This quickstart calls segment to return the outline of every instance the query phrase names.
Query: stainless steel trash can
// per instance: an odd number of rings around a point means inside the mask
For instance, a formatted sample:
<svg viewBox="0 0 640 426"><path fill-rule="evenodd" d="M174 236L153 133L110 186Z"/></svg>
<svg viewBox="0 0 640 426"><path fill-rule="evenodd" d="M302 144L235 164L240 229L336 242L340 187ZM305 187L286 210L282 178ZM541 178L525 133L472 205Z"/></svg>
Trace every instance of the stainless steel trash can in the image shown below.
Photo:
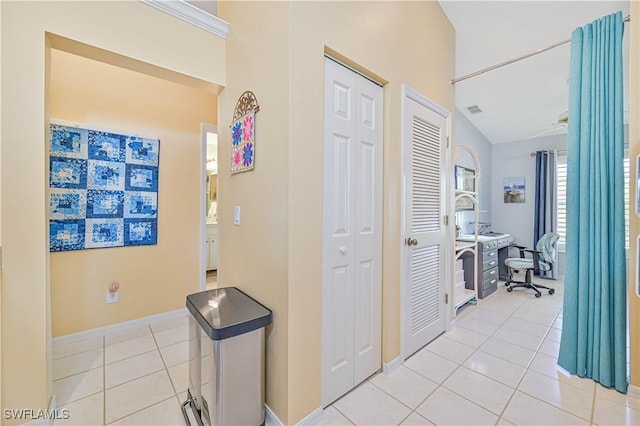
<svg viewBox="0 0 640 426"><path fill-rule="evenodd" d="M193 294L186 297L186 305L190 312L189 373L188 399L183 405L183 413L186 419L186 407L190 405L199 424L216 426L221 425L259 425L264 423L265 327L272 322L272 314L270 310L235 287L227 287Z"/></svg>

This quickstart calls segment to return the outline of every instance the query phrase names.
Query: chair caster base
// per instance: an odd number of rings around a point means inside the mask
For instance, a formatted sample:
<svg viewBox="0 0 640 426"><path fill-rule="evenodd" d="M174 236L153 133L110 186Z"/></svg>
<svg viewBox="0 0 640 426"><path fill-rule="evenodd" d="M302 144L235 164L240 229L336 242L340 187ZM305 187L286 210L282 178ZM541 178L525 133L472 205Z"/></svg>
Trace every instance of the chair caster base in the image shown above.
<svg viewBox="0 0 640 426"><path fill-rule="evenodd" d="M548 292L549 295L553 295L555 292L555 290L554 289L550 289Z"/></svg>
<svg viewBox="0 0 640 426"><path fill-rule="evenodd" d="M507 292L511 292L514 290L510 287L507 287Z"/></svg>
<svg viewBox="0 0 640 426"><path fill-rule="evenodd" d="M535 297L538 298L542 297L541 296L541 293L535 293Z"/></svg>

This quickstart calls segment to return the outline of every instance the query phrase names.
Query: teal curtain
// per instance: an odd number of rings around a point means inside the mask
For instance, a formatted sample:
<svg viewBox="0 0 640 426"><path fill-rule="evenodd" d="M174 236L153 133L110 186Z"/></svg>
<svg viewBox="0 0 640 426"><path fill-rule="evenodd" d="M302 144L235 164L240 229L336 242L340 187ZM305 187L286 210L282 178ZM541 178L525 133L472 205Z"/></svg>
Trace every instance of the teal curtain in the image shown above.
<svg viewBox="0 0 640 426"><path fill-rule="evenodd" d="M622 51L623 15L619 12L604 17L573 32L571 45L568 148L567 159L567 219L565 284L562 334L558 364L573 374L589 378L626 394L628 383L626 337L626 296L627 286L625 257L624 183L623 166L624 145L623 128L623 90Z"/></svg>

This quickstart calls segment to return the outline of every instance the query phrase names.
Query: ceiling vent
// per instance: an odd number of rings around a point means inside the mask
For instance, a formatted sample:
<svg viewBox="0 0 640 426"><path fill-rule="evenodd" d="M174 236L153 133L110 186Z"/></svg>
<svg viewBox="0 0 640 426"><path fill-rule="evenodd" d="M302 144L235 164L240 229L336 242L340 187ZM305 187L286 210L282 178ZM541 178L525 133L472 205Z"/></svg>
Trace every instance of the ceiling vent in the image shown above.
<svg viewBox="0 0 640 426"><path fill-rule="evenodd" d="M467 107L467 110L472 114L477 114L482 112L482 111L477 105L474 105Z"/></svg>

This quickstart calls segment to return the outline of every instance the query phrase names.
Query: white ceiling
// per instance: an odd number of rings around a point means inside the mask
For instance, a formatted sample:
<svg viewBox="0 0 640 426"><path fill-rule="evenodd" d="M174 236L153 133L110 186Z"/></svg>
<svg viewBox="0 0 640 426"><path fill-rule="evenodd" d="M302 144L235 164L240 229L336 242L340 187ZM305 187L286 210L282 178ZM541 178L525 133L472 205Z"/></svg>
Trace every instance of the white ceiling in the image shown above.
<svg viewBox="0 0 640 426"><path fill-rule="evenodd" d="M624 17L629 14L629 1L470 1L438 0L456 31L456 78L513 58L521 56L570 38L573 30L605 15L621 10ZM467 80L455 83L456 106L491 143L501 143L528 139L543 132L547 135L565 131L565 127L552 132L559 115L567 110L570 43L544 53ZM628 69L629 26L625 26L625 70ZM482 113L471 115L466 108L476 104L482 109ZM625 78L625 93L628 93L628 74Z"/></svg>

